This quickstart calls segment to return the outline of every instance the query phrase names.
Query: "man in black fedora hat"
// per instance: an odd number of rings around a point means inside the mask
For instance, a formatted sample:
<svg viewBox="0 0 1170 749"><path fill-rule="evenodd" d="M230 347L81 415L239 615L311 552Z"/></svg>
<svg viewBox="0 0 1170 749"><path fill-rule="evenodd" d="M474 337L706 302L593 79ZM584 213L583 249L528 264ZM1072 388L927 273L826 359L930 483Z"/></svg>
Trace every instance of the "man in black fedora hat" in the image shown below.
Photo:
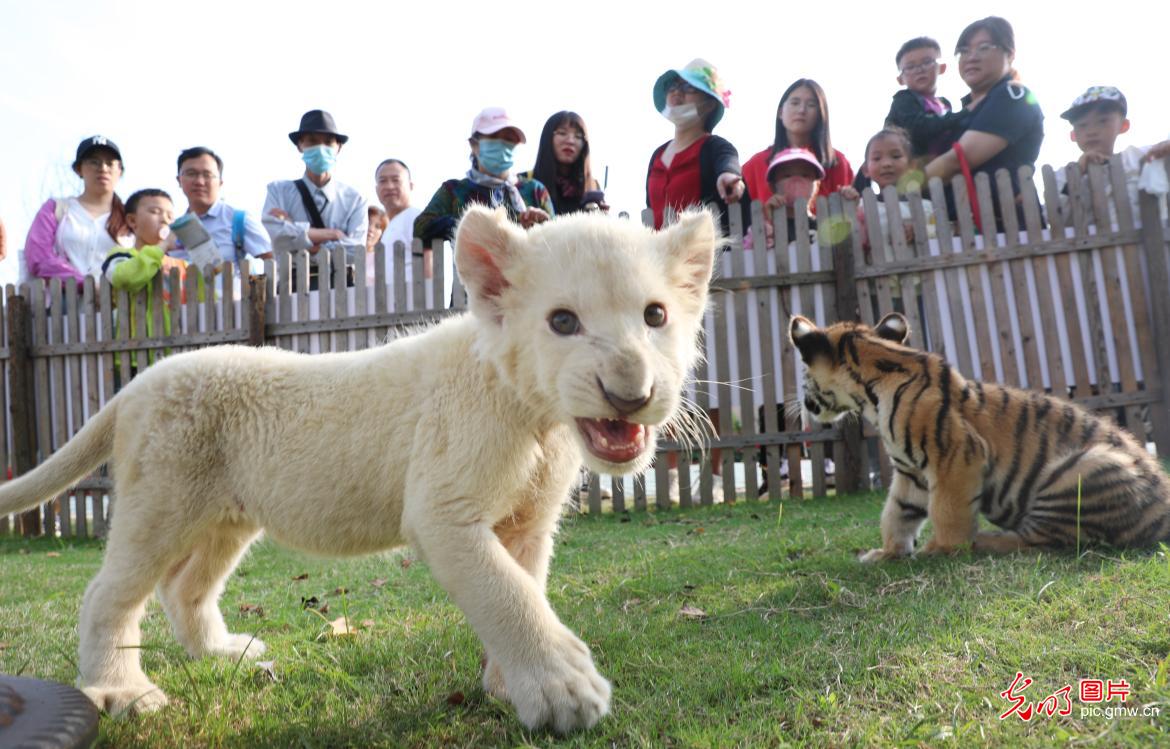
<svg viewBox="0 0 1170 749"><path fill-rule="evenodd" d="M324 110L312 110L302 115L299 128L288 135L300 153L305 165L305 174L297 180L269 182L263 213L263 222L272 239L273 250L276 254L309 250L314 256L322 247L333 251L345 249L348 285L352 285L352 268L356 257L364 252L368 220L366 200L357 189L338 182L332 178L332 171L342 146L348 141L348 136L338 131L332 115ZM316 263L311 263L309 289L317 289Z"/></svg>

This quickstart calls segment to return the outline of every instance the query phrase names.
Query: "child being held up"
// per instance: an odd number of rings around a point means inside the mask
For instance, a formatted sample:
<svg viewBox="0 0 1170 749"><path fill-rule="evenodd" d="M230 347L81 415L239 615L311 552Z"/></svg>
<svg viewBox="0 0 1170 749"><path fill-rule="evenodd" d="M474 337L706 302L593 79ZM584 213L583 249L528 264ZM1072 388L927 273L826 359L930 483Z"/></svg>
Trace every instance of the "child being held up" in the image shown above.
<svg viewBox="0 0 1170 749"><path fill-rule="evenodd" d="M816 218L813 212L815 197L826 172L815 155L809 149L792 147L779 151L770 160L766 175L772 194L763 207L764 215L763 226L767 247L774 246L773 212L783 210L786 216L787 242L796 241L796 208L800 200L806 201L804 213L807 217L811 243L815 241ZM752 249L752 233L745 235L745 249Z"/></svg>
<svg viewBox="0 0 1170 749"><path fill-rule="evenodd" d="M1140 219L1138 196L1139 188L1165 197L1168 188L1166 169L1162 160L1170 153L1170 139L1148 147L1130 146L1118 153L1115 148L1117 138L1130 129L1130 122L1127 118L1127 100L1120 90L1111 86L1093 86L1076 98L1069 109L1060 115L1071 123L1070 139L1076 143L1082 154L1077 163L1081 174L1085 174L1089 164L1103 164L1119 159L1125 175L1128 194L1135 219ZM1065 203L1070 169L1066 168L1056 171L1057 185ZM1160 201L1163 222L1167 218L1166 201Z"/></svg>
<svg viewBox="0 0 1170 749"><path fill-rule="evenodd" d="M878 201L882 236L887 243L892 241L883 193L887 187L894 187L897 192L902 226L907 243L914 240L914 230L908 193L921 191L922 173L911 169L911 144L909 135L901 128L887 126L869 139L865 153L865 164L867 171L874 183L873 188ZM934 238L935 218L931 202L924 198L922 205L927 224L928 238ZM866 218L863 205L859 205L857 214L861 227L865 245L869 246L869 236L866 230Z"/></svg>
<svg viewBox="0 0 1170 749"><path fill-rule="evenodd" d="M928 37L919 37L904 43L895 56L899 74L896 80L905 87L894 95L885 125L904 129L909 137L911 161L928 160L947 151L966 125L970 115L964 111L952 112L950 101L937 95L938 77L946 71L946 63L941 61L941 49L937 41Z"/></svg>

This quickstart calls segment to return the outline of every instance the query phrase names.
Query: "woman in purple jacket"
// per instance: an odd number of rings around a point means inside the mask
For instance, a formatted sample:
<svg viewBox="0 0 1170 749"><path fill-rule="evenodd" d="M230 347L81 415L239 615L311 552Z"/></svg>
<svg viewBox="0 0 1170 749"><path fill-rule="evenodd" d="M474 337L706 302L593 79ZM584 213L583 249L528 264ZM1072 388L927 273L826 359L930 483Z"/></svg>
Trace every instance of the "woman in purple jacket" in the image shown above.
<svg viewBox="0 0 1170 749"><path fill-rule="evenodd" d="M122 159L117 144L102 136L96 135L85 139L78 146L72 168L85 183L80 196L49 199L36 214L26 240L24 256L29 276L48 280L53 278L72 279L79 283L87 276L100 276L102 264L113 246L132 246L133 240L127 221L125 209L115 190L122 172Z"/></svg>

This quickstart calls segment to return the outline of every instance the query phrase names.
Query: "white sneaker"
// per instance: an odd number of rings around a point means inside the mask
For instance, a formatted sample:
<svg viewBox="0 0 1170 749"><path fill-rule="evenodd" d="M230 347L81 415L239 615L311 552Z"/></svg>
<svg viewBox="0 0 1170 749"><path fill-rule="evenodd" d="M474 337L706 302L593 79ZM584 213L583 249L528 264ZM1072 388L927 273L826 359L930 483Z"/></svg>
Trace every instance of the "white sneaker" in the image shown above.
<svg viewBox="0 0 1170 749"><path fill-rule="evenodd" d="M788 479L789 475L789 466L787 457L783 457L780 466L780 477L783 479Z"/></svg>
<svg viewBox="0 0 1170 749"><path fill-rule="evenodd" d="M826 476L835 476L835 465L832 459L828 458L824 458L824 468Z"/></svg>
<svg viewBox="0 0 1170 749"><path fill-rule="evenodd" d="M720 504L724 502L724 493L723 489L722 476L717 475L713 475L712 496L713 504Z"/></svg>
<svg viewBox="0 0 1170 749"><path fill-rule="evenodd" d="M668 472L668 496L671 502L679 502L679 470L676 468L671 468Z"/></svg>

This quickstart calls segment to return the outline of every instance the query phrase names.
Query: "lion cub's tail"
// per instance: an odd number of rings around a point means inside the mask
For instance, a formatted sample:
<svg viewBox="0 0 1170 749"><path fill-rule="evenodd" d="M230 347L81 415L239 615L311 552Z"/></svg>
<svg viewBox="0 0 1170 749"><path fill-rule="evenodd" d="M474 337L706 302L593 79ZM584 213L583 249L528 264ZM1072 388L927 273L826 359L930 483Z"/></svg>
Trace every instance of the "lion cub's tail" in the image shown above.
<svg viewBox="0 0 1170 749"><path fill-rule="evenodd" d="M112 451L116 414L117 398L91 418L77 434L47 460L28 473L0 486L0 516L24 511L52 498L75 484L108 458Z"/></svg>

